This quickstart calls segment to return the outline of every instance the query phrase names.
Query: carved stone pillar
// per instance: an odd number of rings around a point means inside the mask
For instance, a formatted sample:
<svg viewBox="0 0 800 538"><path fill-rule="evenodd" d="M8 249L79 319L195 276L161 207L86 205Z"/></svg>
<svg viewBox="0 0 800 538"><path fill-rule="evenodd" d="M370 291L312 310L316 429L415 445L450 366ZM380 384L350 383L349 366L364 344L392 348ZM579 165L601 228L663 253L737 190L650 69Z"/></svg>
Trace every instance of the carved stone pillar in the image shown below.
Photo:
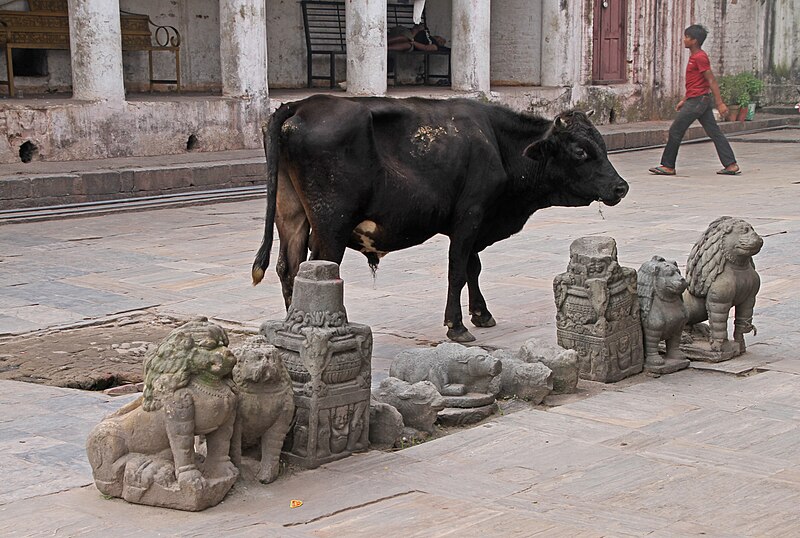
<svg viewBox="0 0 800 538"><path fill-rule="evenodd" d="M73 98L81 100L96 100L123 101L125 97L123 78L121 32L119 0L68 0L73 91Z"/></svg>
<svg viewBox="0 0 800 538"><path fill-rule="evenodd" d="M452 49L451 54L452 76L452 86L454 90L478 92L488 94L490 90L490 22L491 9L489 0L452 0Z"/></svg>
<svg viewBox="0 0 800 538"><path fill-rule="evenodd" d="M589 380L605 382L615 382L642 371L644 358L637 292L637 271L618 265L616 243L612 237L584 237L576 240L570 245L570 262L566 272L556 276L553 283L557 313L557 342L564 348L577 350L579 359L580 377Z"/></svg>
<svg viewBox="0 0 800 538"><path fill-rule="evenodd" d="M268 95L267 70L266 19L265 0L220 0L220 50L221 72L223 95L238 97L243 96L264 98Z"/></svg>
<svg viewBox="0 0 800 538"><path fill-rule="evenodd" d="M260 331L279 351L293 381L296 411L295 422L284 446L284 454L289 461L310 469L347 456L354 452L368 448L372 341L371 329L367 326L348 322L343 302L343 282L339 277L338 264L326 261L309 261L302 263L295 279L292 304L284 321L266 321Z"/></svg>
<svg viewBox="0 0 800 538"><path fill-rule="evenodd" d="M376 96L385 95L387 86L386 0L349 0L346 4L347 78L347 94L357 95Z"/></svg>

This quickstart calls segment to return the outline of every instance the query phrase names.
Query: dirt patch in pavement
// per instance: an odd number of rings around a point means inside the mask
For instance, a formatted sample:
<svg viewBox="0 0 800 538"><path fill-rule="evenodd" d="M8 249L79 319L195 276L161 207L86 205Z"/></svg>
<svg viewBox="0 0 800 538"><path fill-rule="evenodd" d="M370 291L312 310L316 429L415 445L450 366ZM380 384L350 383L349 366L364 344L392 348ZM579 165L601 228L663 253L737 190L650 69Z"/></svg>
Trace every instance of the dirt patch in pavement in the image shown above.
<svg viewBox="0 0 800 538"><path fill-rule="evenodd" d="M0 339L0 379L23 381L53 386L91 390L102 390L143 380L143 359L148 349L157 345L174 328L186 321L153 314L145 314L132 317L125 317L104 323L80 328L53 330ZM228 329L230 339L237 342L244 335L235 335Z"/></svg>

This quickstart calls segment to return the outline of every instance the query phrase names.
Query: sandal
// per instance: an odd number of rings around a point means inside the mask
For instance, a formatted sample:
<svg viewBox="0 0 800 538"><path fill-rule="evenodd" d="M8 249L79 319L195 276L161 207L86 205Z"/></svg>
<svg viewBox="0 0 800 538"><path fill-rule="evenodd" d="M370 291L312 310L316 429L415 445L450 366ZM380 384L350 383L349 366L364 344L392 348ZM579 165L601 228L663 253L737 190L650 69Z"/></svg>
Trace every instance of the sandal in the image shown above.
<svg viewBox="0 0 800 538"><path fill-rule="evenodd" d="M738 167L734 170L729 170L726 168L724 168L716 172L716 174L721 175L737 175L741 174L741 171Z"/></svg>
<svg viewBox="0 0 800 538"><path fill-rule="evenodd" d="M649 172L655 175L659 175L672 176L676 175L675 169L671 171L663 166L657 166L649 169Z"/></svg>

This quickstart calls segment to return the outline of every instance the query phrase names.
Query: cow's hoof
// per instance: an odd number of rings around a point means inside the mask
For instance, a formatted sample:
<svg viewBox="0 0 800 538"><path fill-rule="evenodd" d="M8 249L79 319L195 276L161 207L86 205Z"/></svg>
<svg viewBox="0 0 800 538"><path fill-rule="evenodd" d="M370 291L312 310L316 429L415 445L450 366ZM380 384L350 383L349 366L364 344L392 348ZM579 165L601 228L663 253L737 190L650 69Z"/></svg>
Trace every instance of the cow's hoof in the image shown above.
<svg viewBox="0 0 800 538"><path fill-rule="evenodd" d="M449 329L447 332L447 337L451 340L458 343L463 343L472 342L477 339L465 328L461 329L463 330L458 331L454 329Z"/></svg>
<svg viewBox="0 0 800 538"><path fill-rule="evenodd" d="M493 327L497 324L495 320L491 314L485 314L481 315L471 315L471 322L474 326L484 328Z"/></svg>

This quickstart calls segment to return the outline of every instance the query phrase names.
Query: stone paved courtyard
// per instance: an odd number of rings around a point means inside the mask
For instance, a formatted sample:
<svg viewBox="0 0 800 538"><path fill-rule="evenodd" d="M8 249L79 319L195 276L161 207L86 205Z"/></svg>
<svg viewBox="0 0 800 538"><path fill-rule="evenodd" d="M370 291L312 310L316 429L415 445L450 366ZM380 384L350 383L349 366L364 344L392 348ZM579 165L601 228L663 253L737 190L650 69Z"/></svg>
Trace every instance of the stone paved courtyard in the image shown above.
<svg viewBox="0 0 800 538"><path fill-rule="evenodd" d="M636 268L656 253L684 264L690 247L711 220L723 214L746 218L766 240L755 262L763 281L754 319L759 334L748 336L748 354L738 359L658 378L643 377L596 392L588 390L551 408L527 409L498 417L480 426L394 453L372 452L281 478L269 486L239 483L221 505L195 515L104 500L94 487L82 448L86 431L126 398L0 380L0 401L5 412L0 422L0 535L146 535L165 534L263 536L642 536L795 536L800 534L800 391L798 254L800 250L797 164L800 160L800 129L787 129L731 139L744 174L734 177L716 176L719 165L710 143L683 146L675 178L654 177L645 170L658 162L659 149L619 154L611 159L631 185L630 195L617 207L557 208L535 213L523 232L486 250L482 286L498 327L473 330L479 346L516 349L529 337L555 342L552 277L566 268L570 241L582 235L602 234L616 237L621 264ZM182 318L205 314L241 331L252 331L264 320L284 317L277 278L271 268L260 287L249 285L249 267L261 237L264 204L261 200L0 226L0 334L22 334L144 312ZM386 375L391 358L402 349L442 342L447 241L440 236L421 246L385 257L374 280L362 256L348 251L342 269L350 320L370 325L375 335L373 384ZM289 510L289 499L303 499L304 506Z"/></svg>

